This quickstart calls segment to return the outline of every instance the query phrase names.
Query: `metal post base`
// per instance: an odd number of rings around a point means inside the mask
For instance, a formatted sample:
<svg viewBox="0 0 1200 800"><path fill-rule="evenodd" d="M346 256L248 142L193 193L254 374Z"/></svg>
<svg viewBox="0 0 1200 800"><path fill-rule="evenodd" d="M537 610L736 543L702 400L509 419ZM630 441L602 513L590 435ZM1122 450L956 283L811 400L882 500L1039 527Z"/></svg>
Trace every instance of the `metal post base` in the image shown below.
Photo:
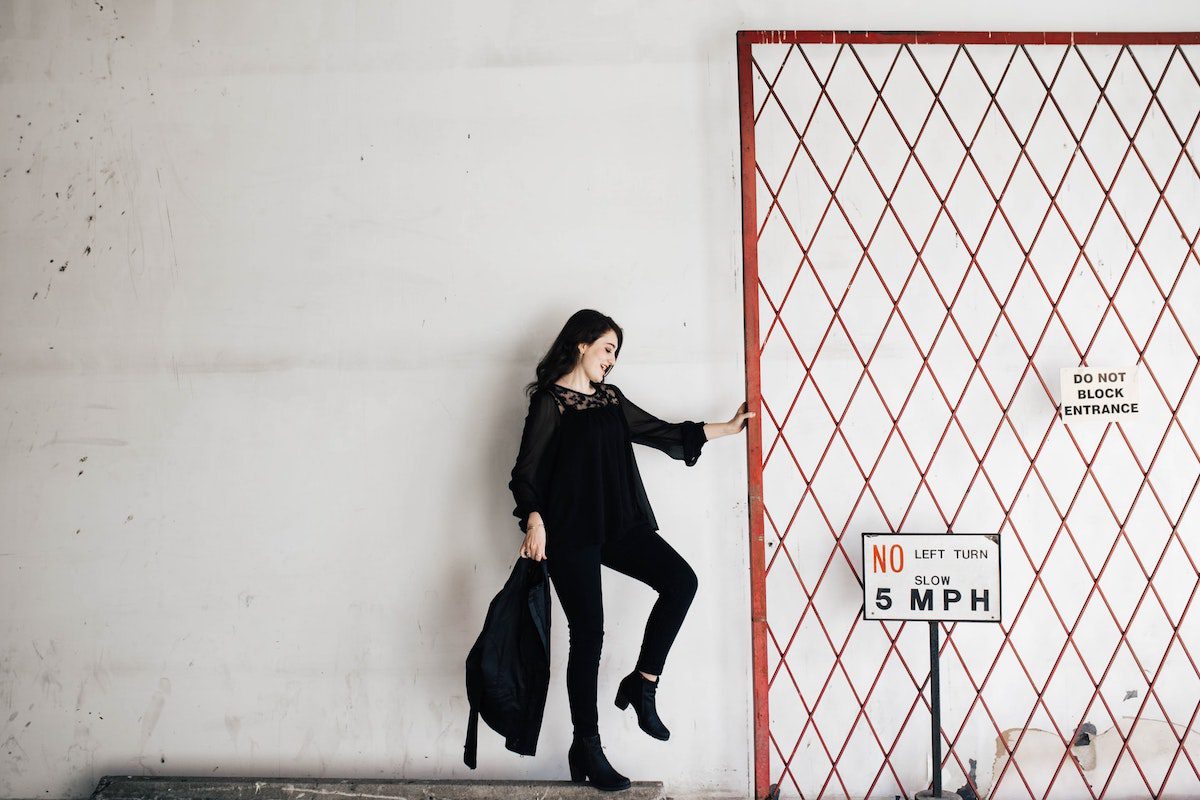
<svg viewBox="0 0 1200 800"><path fill-rule="evenodd" d="M948 792L943 790L940 794L934 794L932 790L920 791L914 796L914 800L962 800L962 797L956 792Z"/></svg>

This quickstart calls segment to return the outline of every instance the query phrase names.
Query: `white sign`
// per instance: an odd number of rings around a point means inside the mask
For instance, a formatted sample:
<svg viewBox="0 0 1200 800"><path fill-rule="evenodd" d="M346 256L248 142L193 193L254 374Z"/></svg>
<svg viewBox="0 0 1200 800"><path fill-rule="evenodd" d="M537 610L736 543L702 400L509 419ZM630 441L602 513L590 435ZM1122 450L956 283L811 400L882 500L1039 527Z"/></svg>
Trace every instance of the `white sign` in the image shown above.
<svg viewBox="0 0 1200 800"><path fill-rule="evenodd" d="M1138 413L1138 367L1128 368L1062 368L1060 372L1061 396L1061 413L1064 421L1111 421L1127 419Z"/></svg>
<svg viewBox="0 0 1200 800"><path fill-rule="evenodd" d="M863 533L863 561L864 619L873 620L981 621L999 622L1001 618L1000 542L998 534L935 534Z"/></svg>

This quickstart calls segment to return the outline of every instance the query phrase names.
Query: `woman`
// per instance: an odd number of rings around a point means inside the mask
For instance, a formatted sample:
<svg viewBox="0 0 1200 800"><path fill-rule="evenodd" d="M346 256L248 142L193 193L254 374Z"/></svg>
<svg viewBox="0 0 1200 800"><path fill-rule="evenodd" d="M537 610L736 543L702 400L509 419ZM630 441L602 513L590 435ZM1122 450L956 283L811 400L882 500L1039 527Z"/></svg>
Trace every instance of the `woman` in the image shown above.
<svg viewBox="0 0 1200 800"><path fill-rule="evenodd" d="M740 409L727 423L663 422L637 407L604 378L615 363L623 343L623 331L610 317L586 308L571 316L536 369L537 378L526 387L531 399L509 487L517 504L513 512L524 535L520 556L544 561L569 625L567 689L574 736L568 755L571 779L606 790L627 789L631 781L608 764L598 733L597 678L604 630L600 564L650 585L659 595L648 617L639 657L633 670L620 681L615 702L622 710L633 704L640 729L662 741L670 735L655 709L655 693L664 662L697 589L697 577L686 561L661 537L632 453L632 442L654 447L691 467L706 441L741 431L753 413Z"/></svg>

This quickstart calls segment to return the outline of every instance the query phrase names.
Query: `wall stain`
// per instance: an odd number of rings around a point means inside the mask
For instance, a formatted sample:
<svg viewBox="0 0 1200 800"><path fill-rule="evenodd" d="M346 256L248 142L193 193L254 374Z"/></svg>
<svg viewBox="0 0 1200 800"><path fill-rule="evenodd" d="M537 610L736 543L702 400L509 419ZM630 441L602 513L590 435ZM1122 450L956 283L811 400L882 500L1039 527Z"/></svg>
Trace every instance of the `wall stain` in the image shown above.
<svg viewBox="0 0 1200 800"><path fill-rule="evenodd" d="M156 727L158 723L165 704L166 696L170 694L171 688L170 681L165 677L161 677L159 683L159 689L152 695L148 707L142 716L141 743L143 748Z"/></svg>

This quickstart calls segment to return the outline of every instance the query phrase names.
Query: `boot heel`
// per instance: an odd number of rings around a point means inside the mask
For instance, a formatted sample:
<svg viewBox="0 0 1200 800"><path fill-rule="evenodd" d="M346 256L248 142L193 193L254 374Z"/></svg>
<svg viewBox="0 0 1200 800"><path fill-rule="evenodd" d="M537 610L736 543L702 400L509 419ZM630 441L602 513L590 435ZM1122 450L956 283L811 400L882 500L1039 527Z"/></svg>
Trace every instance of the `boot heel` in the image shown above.
<svg viewBox="0 0 1200 800"><path fill-rule="evenodd" d="M573 745L568 752L568 761L571 781L577 783L581 783L585 782L586 778L584 767L577 762L577 751Z"/></svg>
<svg viewBox="0 0 1200 800"><path fill-rule="evenodd" d="M603 751L599 733L580 737L576 737L568 754L570 772L573 782L583 782L586 773L587 783L601 791L614 791L628 789L631 785L630 779L616 771L608 761Z"/></svg>
<svg viewBox="0 0 1200 800"><path fill-rule="evenodd" d="M618 689L615 699L615 704L619 709L624 710L629 707L630 701L622 688Z"/></svg>

